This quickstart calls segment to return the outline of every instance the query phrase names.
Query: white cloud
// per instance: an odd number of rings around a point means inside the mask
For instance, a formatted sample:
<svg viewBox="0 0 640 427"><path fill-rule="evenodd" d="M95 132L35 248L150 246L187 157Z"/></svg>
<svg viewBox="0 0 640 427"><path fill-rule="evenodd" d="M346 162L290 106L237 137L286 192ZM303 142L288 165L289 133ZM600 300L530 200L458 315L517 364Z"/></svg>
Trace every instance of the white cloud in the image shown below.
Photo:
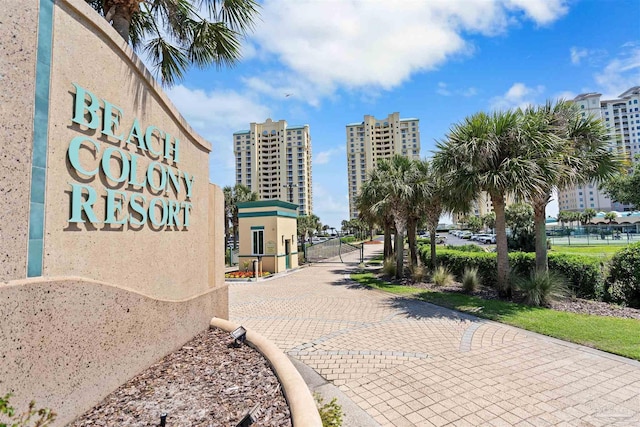
<svg viewBox="0 0 640 427"><path fill-rule="evenodd" d="M614 98L631 87L640 84L640 46L629 42L627 45L623 46L624 50L618 57L610 61L601 72L595 74L594 78L600 89L603 94L603 99L609 99Z"/></svg>
<svg viewBox="0 0 640 427"><path fill-rule="evenodd" d="M317 153L313 162L314 165L321 165L329 163L331 157L337 154L344 154L345 150L345 147L338 147Z"/></svg>
<svg viewBox="0 0 640 427"><path fill-rule="evenodd" d="M522 83L514 83L504 95L492 98L490 102L490 109L495 110L505 110L513 108L523 108L531 104L535 104L537 101L537 97L544 92L544 86L539 85L535 87L528 87Z"/></svg>
<svg viewBox="0 0 640 427"><path fill-rule="evenodd" d="M177 108L193 128L204 138L212 144L212 154L210 158L210 181L222 186L235 184L235 161L232 136L233 132L243 129L247 129L250 122L262 122L270 115L267 107L261 104L252 96L229 90L206 92L200 89L192 90L180 84L165 91Z"/></svg>
<svg viewBox="0 0 640 427"><path fill-rule="evenodd" d="M446 83L442 82L438 82L438 88L436 89L436 93L443 96L450 96L454 95L466 97L472 97L478 94L477 88L471 87L464 89L459 89L451 90Z"/></svg>
<svg viewBox="0 0 640 427"><path fill-rule="evenodd" d="M436 93L443 96L451 96L452 94L450 90L448 89L447 88L447 84L443 82L439 82L438 85L438 89L437 87Z"/></svg>
<svg viewBox="0 0 640 427"><path fill-rule="evenodd" d="M577 65L579 65L582 59L583 58L587 57L588 53L588 50L584 48L571 47L570 50L570 55L572 64Z"/></svg>
<svg viewBox="0 0 640 427"><path fill-rule="evenodd" d="M515 10L520 9L531 19L540 25L548 25L567 13L568 9L566 1L533 0L510 0L506 2L508 7Z"/></svg>
<svg viewBox="0 0 640 427"><path fill-rule="evenodd" d="M317 105L319 99L332 93L338 88L356 89L367 91L373 88L388 90L405 82L415 73L435 69L453 57L473 53L473 46L462 36L475 33L491 36L503 33L514 23L527 19L539 25L549 24L565 14L567 10L564 0L509 0L457 1L412 1L390 2L382 0L305 1L293 0L265 0L262 11L262 24L258 26L252 42L265 58L271 57L288 67L284 74L260 76L263 92L277 96L290 86L301 99Z"/></svg>

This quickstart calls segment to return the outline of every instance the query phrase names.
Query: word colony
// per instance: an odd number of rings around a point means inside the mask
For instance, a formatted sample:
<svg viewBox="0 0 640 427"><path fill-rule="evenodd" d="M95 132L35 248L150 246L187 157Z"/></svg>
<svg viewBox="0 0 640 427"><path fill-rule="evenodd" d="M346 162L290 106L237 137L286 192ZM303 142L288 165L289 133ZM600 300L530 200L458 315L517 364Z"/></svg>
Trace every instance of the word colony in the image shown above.
<svg viewBox="0 0 640 427"><path fill-rule="evenodd" d="M188 173L167 165L171 163L175 165L179 162L179 140L157 127L150 125L143 132L137 117L133 121L126 138L119 128L123 111L106 100L99 100L94 94L74 83L76 94L72 122L89 129L96 130L101 125L101 134L109 140L114 140L145 155L143 156L117 146L109 145L83 135L74 137L68 146L68 157L70 165L83 180L101 176L115 185L127 185L134 191L123 191L105 187L105 210L101 221L97 214L98 191L89 184L71 183L71 206L70 223L84 223L83 212L90 223L145 225L149 220L155 227L172 226L185 228L189 226L193 185L194 177ZM172 192L177 197L184 191L184 201L162 197ZM88 166L85 153L81 162L81 150L91 154ZM145 168L146 157L152 160ZM144 189L152 195L141 194Z"/></svg>

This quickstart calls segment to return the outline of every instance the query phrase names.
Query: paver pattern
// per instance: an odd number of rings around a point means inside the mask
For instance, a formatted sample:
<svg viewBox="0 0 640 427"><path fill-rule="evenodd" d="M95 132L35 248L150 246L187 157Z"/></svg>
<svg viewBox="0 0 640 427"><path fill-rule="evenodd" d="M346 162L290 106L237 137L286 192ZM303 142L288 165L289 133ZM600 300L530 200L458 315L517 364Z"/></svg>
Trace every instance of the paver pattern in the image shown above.
<svg viewBox="0 0 640 427"><path fill-rule="evenodd" d="M257 283L234 283L230 285L230 319L256 331L272 341L288 354L302 361L334 384L383 426L640 426L640 363L549 338L421 302L359 287L348 279L348 271L358 263L335 263L316 264L289 275Z"/></svg>

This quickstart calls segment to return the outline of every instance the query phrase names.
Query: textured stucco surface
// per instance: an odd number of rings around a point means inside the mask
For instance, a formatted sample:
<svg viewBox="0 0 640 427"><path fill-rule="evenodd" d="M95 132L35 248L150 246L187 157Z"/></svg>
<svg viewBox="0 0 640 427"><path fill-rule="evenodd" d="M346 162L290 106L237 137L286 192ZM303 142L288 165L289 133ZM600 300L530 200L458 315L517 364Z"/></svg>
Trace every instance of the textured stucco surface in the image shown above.
<svg viewBox="0 0 640 427"><path fill-rule="evenodd" d="M3 0L0 4L0 83L2 89L0 93L0 138L3 147L0 156L0 248L0 281L24 278L26 274L26 266L28 231L30 180L33 122L37 33L34 29L34 25L38 20L38 0Z"/></svg>
<svg viewBox="0 0 640 427"><path fill-rule="evenodd" d="M106 396L109 392L206 328L212 317L228 318L228 288L224 282L223 196L221 189L208 181L208 156L211 146L191 129L118 34L82 0L56 0L53 9L53 31L49 94L43 265L42 277L26 279L31 157L33 125L37 8L39 0L0 0L0 81L5 83L0 94L0 132L4 145L0 160L2 179L0 187L0 257L0 393L13 392L12 403L21 408L33 399L59 414L56 425L64 425ZM82 183L93 187L99 194L96 211L104 219L105 187L141 194L150 190L118 187L103 177L79 177L70 166L67 152L71 139L80 135L95 139L104 148L117 146L129 154L136 148L100 134L102 129L91 130L73 123L74 82L123 109L120 131L128 133L135 117L144 131L151 124L181 140L179 163L163 163L196 176L190 201L193 205L189 228L153 229L147 224L136 230L128 226L105 228L104 223L69 225L71 183ZM84 147L80 160L95 168L101 161ZM185 201L185 190L159 196ZM144 153L139 153L141 170L153 160ZM119 169L118 162L113 161L115 174Z"/></svg>
<svg viewBox="0 0 640 427"><path fill-rule="evenodd" d="M41 406L51 407L58 415L57 425L63 425L90 408L122 383L207 328L213 315L227 317L227 286L219 287L185 301L167 301L151 299L137 293L98 282L78 278L44 279L36 278L0 285L0 347L3 351L0 366L0 391L14 393L13 402L22 409L32 398Z"/></svg>
<svg viewBox="0 0 640 427"><path fill-rule="evenodd" d="M97 17L84 3L76 0L57 2L54 17L53 64L51 74L51 101L49 133L45 244L44 249L44 276L70 275L86 277L111 283L124 284L152 297L171 299L182 299L205 292L209 287L209 272L205 260L209 255L209 204L208 161L209 144L204 141L186 125L157 85L137 67L135 58L111 28L100 22L88 21L81 12L86 12L88 17ZM123 110L118 132L127 138L133 122L137 117L143 133L147 126L152 125L180 140L178 164L168 161L167 166L186 172L195 177L192 196L191 223L188 229L166 226L155 230L149 222L142 226L96 223L70 224L71 183L83 183L95 188L98 194L95 210L99 220L104 220L105 187L123 191L128 195L139 194L152 198L157 196L146 187L142 190L123 183L111 182L100 173L90 178L78 175L69 164L67 152L71 139L84 134L102 145L97 156L88 149L82 149L80 159L88 170L99 167L101 154L108 147L118 147L125 152L139 155L138 170L144 171L154 159L151 153L138 150L136 146L101 134L102 126L93 131L72 122L75 88L72 83L77 83L103 100L107 100ZM161 196L182 201L186 201L184 184L181 193L163 192ZM119 173L120 164L112 159L114 173Z"/></svg>

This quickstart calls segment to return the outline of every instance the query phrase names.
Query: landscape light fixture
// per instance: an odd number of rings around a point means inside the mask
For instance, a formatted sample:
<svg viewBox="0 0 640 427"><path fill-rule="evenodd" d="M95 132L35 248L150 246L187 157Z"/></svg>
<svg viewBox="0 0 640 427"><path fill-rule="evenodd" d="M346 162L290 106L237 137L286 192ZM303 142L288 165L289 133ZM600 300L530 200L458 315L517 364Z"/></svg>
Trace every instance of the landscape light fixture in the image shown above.
<svg viewBox="0 0 640 427"><path fill-rule="evenodd" d="M160 422L159 426L162 427L166 427L166 423L167 413L162 413L160 416Z"/></svg>
<svg viewBox="0 0 640 427"><path fill-rule="evenodd" d="M257 404L251 410L249 410L236 426L237 427L248 427L255 423L257 421L257 417L259 416L261 411L260 410Z"/></svg>
<svg viewBox="0 0 640 427"><path fill-rule="evenodd" d="M234 344L237 348L238 347L246 340L246 329L241 326L236 329L230 333L231 336L234 340Z"/></svg>

